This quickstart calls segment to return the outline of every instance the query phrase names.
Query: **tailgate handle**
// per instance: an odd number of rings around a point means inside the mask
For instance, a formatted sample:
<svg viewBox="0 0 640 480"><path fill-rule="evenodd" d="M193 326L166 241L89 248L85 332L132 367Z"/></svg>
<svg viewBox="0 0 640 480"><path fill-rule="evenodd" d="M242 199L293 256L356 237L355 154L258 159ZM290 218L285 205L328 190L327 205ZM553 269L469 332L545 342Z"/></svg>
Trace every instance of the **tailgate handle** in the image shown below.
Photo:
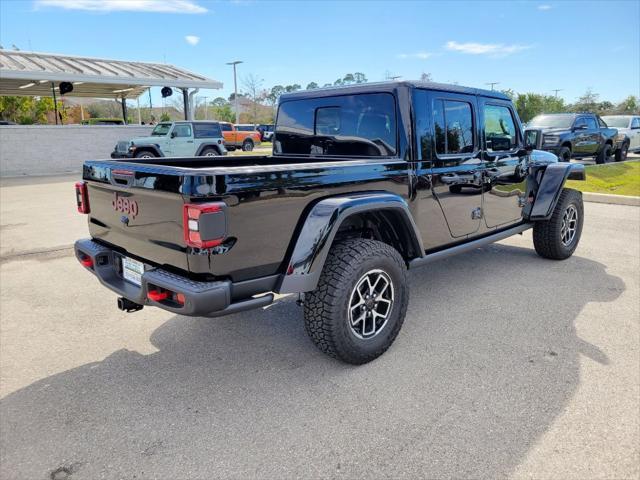
<svg viewBox="0 0 640 480"><path fill-rule="evenodd" d="M135 172L128 170L111 170L111 176L110 181L113 185L124 186L131 186L135 177Z"/></svg>

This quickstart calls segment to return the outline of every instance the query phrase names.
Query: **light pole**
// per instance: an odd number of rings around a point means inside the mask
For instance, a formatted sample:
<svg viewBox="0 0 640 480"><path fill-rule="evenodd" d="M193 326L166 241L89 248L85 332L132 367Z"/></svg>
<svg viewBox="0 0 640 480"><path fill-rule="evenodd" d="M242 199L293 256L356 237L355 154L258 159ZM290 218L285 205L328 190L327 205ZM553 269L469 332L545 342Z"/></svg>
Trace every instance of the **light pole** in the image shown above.
<svg viewBox="0 0 640 480"><path fill-rule="evenodd" d="M491 87L492 92L494 90L494 86L500 83L501 82L489 82L487 83L486 84L486 85L490 85Z"/></svg>
<svg viewBox="0 0 640 480"><path fill-rule="evenodd" d="M243 63L243 61L239 61L235 61L226 63L228 65L232 65L233 67L234 79L234 102L235 108L236 124L240 123L239 122L238 98L237 92L237 88L236 65L242 63Z"/></svg>
<svg viewBox="0 0 640 480"><path fill-rule="evenodd" d="M207 120L208 118L207 105L207 101L208 97L206 96L204 96L204 119Z"/></svg>
<svg viewBox="0 0 640 480"><path fill-rule="evenodd" d="M553 89L552 91L556 92L555 93L555 98L559 97L558 96L558 92L564 90L562 89Z"/></svg>

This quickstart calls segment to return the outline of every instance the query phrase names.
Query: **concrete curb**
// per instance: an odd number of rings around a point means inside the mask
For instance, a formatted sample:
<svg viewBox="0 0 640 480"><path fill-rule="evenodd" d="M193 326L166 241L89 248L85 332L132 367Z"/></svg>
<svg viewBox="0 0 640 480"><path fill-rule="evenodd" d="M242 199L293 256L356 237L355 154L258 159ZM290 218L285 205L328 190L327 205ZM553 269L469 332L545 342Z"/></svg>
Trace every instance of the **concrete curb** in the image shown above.
<svg viewBox="0 0 640 480"><path fill-rule="evenodd" d="M622 205L635 206L640 206L640 196L628 196L608 194L604 194L587 192L583 192L583 200L587 202Z"/></svg>

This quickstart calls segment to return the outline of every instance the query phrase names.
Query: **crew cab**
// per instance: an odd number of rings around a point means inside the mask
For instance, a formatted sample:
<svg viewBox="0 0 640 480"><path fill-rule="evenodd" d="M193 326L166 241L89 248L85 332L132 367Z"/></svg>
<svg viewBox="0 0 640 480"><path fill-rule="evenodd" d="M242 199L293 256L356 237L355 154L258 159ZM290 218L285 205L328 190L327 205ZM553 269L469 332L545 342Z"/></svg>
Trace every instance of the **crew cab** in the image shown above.
<svg viewBox="0 0 640 480"><path fill-rule="evenodd" d="M251 126L250 129L246 129L241 126L236 125L226 122L220 122L225 142L225 145L228 150L235 150L236 148L240 148L244 151L252 151L254 147L261 144L260 133Z"/></svg>
<svg viewBox="0 0 640 480"><path fill-rule="evenodd" d="M545 114L534 117L527 125L527 137L538 137L538 148L550 151L557 155L561 161L568 162L573 158L595 157L596 163L601 164L610 162L615 152L621 145L617 130L613 128L609 128L605 122L597 115L589 113L564 113L560 114Z"/></svg>
<svg viewBox="0 0 640 480"><path fill-rule="evenodd" d="M155 157L218 156L227 154L219 122L203 121L181 121L179 122L163 122L156 125L149 137L142 137L119 141L111 154L111 158L151 158Z"/></svg>
<svg viewBox="0 0 640 480"><path fill-rule="evenodd" d="M563 187L566 179L585 179L584 165L558 162L557 156L526 145L518 116L509 98L499 92L424 82L387 82L284 94L279 101L272 156L98 160L85 161L82 181L76 184L77 209L88 216L89 238L76 241L75 253L82 266L118 296L118 308L130 312L152 305L181 315L216 317L272 304L275 294L299 294L307 333L320 350L351 364L363 364L379 356L393 343L403 323L409 299L407 271L533 229L533 244L539 256L559 260L570 257L578 245L584 221L581 192Z"/></svg>
<svg viewBox="0 0 640 480"><path fill-rule="evenodd" d="M617 128L621 143L620 147L616 150L615 155L616 161L622 161L626 160L628 152L636 153L640 153L640 115L613 115L602 117L609 127Z"/></svg>

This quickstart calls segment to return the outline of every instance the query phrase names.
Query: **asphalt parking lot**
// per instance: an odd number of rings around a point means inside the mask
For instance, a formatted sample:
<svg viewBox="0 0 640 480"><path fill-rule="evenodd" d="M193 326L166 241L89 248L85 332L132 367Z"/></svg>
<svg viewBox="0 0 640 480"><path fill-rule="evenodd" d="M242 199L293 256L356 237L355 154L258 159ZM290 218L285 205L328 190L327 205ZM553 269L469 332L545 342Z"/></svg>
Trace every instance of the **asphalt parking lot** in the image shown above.
<svg viewBox="0 0 640 480"><path fill-rule="evenodd" d="M582 242L573 257L563 263L540 259L533 251L530 232L467 254L435 263L410 273L411 299L405 325L393 347L379 359L362 367L347 366L322 355L305 337L301 311L290 296L261 311L252 311L218 319L188 318L151 308L129 315L116 310L116 296L100 286L76 261L70 246L75 239L86 236L86 218L76 213L72 186L75 176L24 180L3 180L0 189L0 316L0 475L1 479L190 478L472 478L609 479L638 478L640 470L640 208L588 203Z"/></svg>

